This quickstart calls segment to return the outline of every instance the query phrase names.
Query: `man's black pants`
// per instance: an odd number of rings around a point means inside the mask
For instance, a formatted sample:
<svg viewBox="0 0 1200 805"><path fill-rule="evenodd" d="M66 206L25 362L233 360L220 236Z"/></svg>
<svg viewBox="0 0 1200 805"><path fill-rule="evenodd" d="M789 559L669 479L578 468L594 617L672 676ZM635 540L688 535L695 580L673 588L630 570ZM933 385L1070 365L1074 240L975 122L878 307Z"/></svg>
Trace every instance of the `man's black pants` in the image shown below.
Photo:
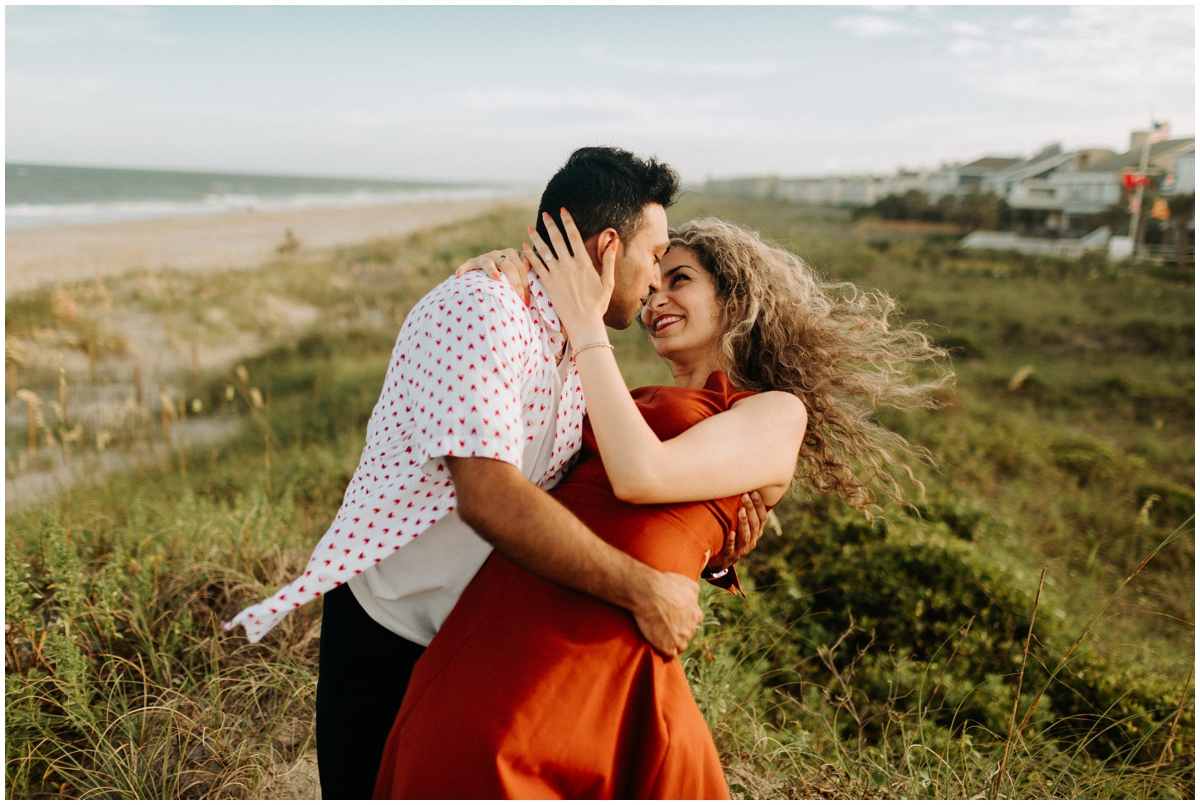
<svg viewBox="0 0 1200 805"><path fill-rule="evenodd" d="M402 702L413 668L425 648L385 629L366 614L346 584L329 592L324 598L316 706L316 728L318 765L323 799L371 799L385 743Z"/></svg>

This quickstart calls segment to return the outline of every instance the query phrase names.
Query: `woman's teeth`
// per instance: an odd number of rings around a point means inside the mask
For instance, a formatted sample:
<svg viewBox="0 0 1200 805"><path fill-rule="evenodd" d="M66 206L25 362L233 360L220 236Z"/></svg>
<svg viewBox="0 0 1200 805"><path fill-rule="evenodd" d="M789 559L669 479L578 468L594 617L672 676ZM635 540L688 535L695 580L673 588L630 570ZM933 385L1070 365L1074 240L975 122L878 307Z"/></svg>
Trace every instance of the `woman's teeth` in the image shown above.
<svg viewBox="0 0 1200 805"><path fill-rule="evenodd" d="M660 331L671 324L675 323L682 320L683 316L666 316L655 322L655 329L656 333Z"/></svg>

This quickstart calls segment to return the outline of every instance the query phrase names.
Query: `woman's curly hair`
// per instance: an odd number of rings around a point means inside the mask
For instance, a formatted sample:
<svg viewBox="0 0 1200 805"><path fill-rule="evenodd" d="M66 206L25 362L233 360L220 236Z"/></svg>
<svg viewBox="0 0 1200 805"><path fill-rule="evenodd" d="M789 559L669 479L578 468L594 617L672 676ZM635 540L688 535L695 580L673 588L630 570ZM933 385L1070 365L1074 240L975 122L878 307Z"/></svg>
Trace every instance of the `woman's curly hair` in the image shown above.
<svg viewBox="0 0 1200 805"><path fill-rule="evenodd" d="M797 395L807 407L808 422L795 477L816 491L837 495L856 508L869 512L879 495L903 504L906 498L898 477L902 474L920 487L908 463L913 460L930 461L929 453L875 422L871 416L880 407L903 409L940 407L935 392L954 381L943 361L948 354L913 326L893 327L890 320L898 304L883 292L863 292L849 282L826 282L800 257L765 242L758 234L717 218L704 218L681 224L671 231L671 247L688 249L714 277L725 331L719 345L721 363L729 367L730 381L741 390L781 390ZM915 373L922 366L924 379Z"/></svg>

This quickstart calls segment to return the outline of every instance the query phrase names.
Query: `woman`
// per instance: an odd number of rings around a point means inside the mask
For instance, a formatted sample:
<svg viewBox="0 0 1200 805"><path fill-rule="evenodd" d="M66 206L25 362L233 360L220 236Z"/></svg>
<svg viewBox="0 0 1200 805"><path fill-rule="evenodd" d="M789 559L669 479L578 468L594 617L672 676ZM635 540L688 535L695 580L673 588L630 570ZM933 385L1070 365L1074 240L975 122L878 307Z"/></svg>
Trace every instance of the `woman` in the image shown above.
<svg viewBox="0 0 1200 805"><path fill-rule="evenodd" d="M671 366L677 386L625 390L601 318L612 288L616 247L604 252L599 275L564 210L569 248L549 218L547 224L557 259L531 229L536 249L524 253L546 287L570 339L590 412L579 462L551 493L601 537L660 570L699 575L710 554L719 551L737 509L739 491L755 487L769 506L778 502L794 478L867 509L876 488L893 498L901 491L892 474L913 448L869 419L875 405L931 405L930 392L949 378L920 383L900 367L944 355L916 331L889 329L890 299L822 281L799 259L728 223L708 219L680 226L661 265L661 286L647 301L640 318L655 349ZM477 575L417 666L385 750L375 794L387 798L728 798L715 746L677 660L667 661L649 647L626 612L535 577L494 554Z"/></svg>

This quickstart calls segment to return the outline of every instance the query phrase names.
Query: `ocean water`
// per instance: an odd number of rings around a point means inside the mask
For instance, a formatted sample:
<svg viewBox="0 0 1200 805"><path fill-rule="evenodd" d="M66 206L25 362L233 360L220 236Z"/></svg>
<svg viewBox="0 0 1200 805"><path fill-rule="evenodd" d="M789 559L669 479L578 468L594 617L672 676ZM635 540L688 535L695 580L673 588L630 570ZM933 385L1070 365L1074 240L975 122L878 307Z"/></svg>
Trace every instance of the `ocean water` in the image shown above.
<svg viewBox="0 0 1200 805"><path fill-rule="evenodd" d="M64 224L94 223L219 214L240 211L370 206L386 204L498 198L526 194L532 188L479 184L444 184L375 180L93 168L5 163L5 217L6 229Z"/></svg>

